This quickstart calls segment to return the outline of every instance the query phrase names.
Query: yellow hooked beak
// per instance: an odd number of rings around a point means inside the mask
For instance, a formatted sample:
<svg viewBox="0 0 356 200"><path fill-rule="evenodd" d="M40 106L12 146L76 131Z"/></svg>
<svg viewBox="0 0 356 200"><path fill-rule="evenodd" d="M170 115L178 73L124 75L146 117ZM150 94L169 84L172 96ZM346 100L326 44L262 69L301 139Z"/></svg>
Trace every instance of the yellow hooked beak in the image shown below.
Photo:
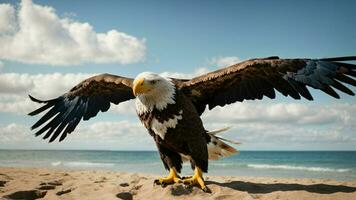
<svg viewBox="0 0 356 200"><path fill-rule="evenodd" d="M139 79L133 83L133 92L136 97L138 94L145 93L151 90L150 86L147 84L145 84L145 79L143 78L141 78Z"/></svg>

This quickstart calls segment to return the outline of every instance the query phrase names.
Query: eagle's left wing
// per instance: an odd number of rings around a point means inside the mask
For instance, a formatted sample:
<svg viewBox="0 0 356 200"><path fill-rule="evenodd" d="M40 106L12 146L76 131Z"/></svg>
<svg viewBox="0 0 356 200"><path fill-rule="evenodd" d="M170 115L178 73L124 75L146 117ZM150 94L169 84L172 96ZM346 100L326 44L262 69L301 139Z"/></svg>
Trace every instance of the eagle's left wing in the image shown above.
<svg viewBox="0 0 356 200"><path fill-rule="evenodd" d="M45 111L47 112L30 128L35 129L46 123L48 123L38 130L34 135L38 136L45 132L43 139L50 138L49 142L54 141L59 136L61 141L76 128L81 119L86 120L96 116L99 111L106 112L109 108L111 103L117 104L135 98L135 97L132 91L132 85L133 79L109 74L103 74L91 77L81 82L70 90L70 91L55 99L43 101L30 96L31 100L40 103L44 103L45 105L28 114L32 116Z"/></svg>
<svg viewBox="0 0 356 200"><path fill-rule="evenodd" d="M261 99L265 96L271 98L275 98L275 89L286 96L290 96L296 99L300 99L300 95L309 100L314 100L306 86L321 90L337 99L339 96L330 86L350 95L355 94L341 82L356 86L356 81L352 78L356 76L356 65L344 63L340 61L351 61L356 60L356 56L352 57L346 57L319 59L280 59L277 57L271 57L263 59L254 59L242 62L192 79L188 81L183 81L177 85L192 101L200 114L204 112L206 105L211 109L218 105L223 106L237 101Z"/></svg>

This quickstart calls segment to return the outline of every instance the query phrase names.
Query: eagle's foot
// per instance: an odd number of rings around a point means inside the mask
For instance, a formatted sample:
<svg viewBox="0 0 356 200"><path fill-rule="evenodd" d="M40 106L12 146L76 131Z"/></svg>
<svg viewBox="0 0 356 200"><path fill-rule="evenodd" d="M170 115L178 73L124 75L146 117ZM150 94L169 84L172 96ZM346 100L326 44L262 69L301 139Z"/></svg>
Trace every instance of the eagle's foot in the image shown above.
<svg viewBox="0 0 356 200"><path fill-rule="evenodd" d="M207 193L211 193L210 189L205 185L204 180L202 176L202 172L200 168L199 167L195 167L194 174L192 177L186 177L182 180L185 185L193 186L194 185L199 185L202 190Z"/></svg>
<svg viewBox="0 0 356 200"><path fill-rule="evenodd" d="M154 184L161 185L163 187L164 187L169 184L177 183L181 183L182 181L178 174L177 173L176 169L174 168L170 168L170 172L168 176L163 178L159 178L155 180L154 179Z"/></svg>

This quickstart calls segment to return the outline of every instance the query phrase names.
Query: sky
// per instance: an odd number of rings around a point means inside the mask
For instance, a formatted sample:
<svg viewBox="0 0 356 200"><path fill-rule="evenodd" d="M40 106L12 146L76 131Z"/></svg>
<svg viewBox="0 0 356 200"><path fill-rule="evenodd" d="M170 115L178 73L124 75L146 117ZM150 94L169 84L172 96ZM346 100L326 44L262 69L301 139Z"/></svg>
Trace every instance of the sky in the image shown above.
<svg viewBox="0 0 356 200"><path fill-rule="evenodd" d="M317 58L356 55L355 1L242 1L169 1L161 0L153 1L133 0L107 1L35 0L9 1L0 0L0 149L89 149L112 150L155 150L154 142L136 116L133 101L123 103L118 106L112 105L108 112L99 114L96 118L80 123L76 130L62 142L50 143L34 136L29 127L39 119L26 114L40 106L28 100L27 94L43 99L55 98L63 94L82 80L96 74L109 73L130 77L134 77L142 71L151 71L173 77L193 77L252 58L272 56L276 55L285 58ZM223 136L242 142L237 148L243 150L356 150L356 104L355 97L340 94L341 100L334 99L321 92L310 89L316 101L296 100L279 95L274 100L246 101L204 112L202 118L206 128L210 130L228 127L232 128Z"/></svg>

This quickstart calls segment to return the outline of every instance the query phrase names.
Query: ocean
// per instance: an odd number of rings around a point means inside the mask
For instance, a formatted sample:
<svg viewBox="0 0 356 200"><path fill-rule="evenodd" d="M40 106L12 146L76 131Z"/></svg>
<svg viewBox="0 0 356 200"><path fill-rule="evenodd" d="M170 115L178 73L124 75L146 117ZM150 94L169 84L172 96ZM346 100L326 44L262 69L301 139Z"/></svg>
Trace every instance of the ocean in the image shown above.
<svg viewBox="0 0 356 200"><path fill-rule="evenodd" d="M235 176L250 176L267 177L290 178L307 178L330 179L346 181L356 181L356 151L243 151L237 155L216 161L209 161L209 171L208 175ZM0 150L0 167L41 167L57 169L90 170L107 170L121 172L137 172L150 173L159 175L166 174L158 153L155 151L115 151L73 150ZM191 175L192 171L189 163L184 163L182 175Z"/></svg>

